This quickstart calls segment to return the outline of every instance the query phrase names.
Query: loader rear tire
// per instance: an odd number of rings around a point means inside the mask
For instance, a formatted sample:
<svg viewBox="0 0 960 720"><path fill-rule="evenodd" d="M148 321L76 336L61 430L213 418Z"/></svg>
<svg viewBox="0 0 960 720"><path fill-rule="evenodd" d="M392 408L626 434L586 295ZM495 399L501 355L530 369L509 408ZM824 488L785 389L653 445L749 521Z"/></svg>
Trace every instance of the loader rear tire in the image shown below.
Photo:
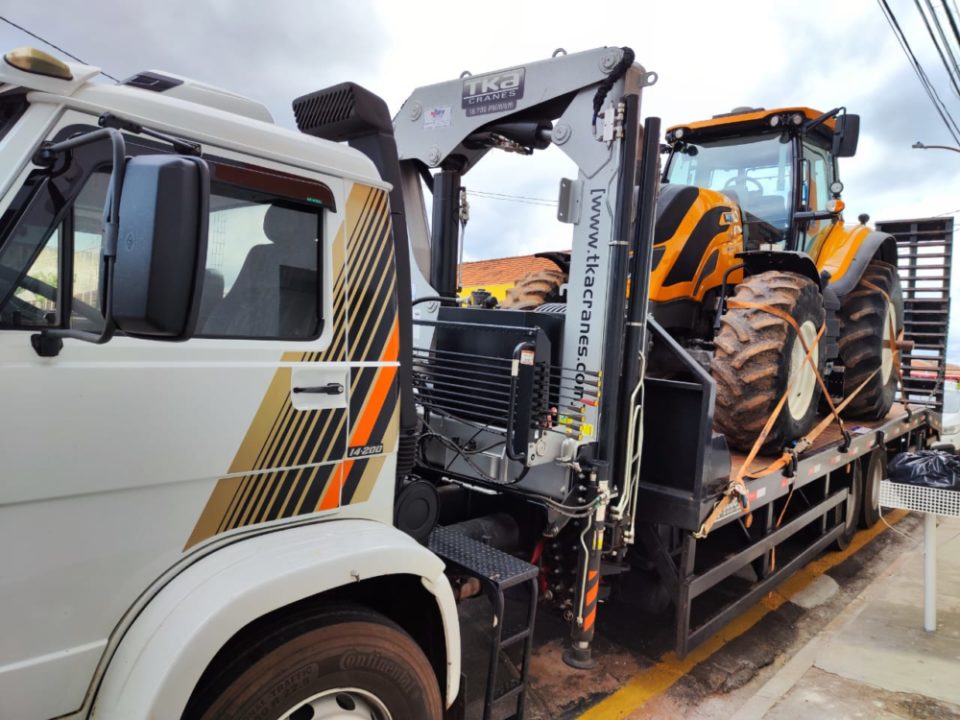
<svg viewBox="0 0 960 720"><path fill-rule="evenodd" d="M716 350L711 365L711 373L716 383L715 427L726 436L729 447L749 452L793 378L792 391L760 450L768 454L801 437L809 430L816 416L821 390L796 333L785 320L763 310L730 308L721 318L721 329L715 339ZM789 314L798 324L809 346L825 320L823 300L817 285L809 278L790 272L768 271L750 276L737 286L734 299L777 308ZM822 372L824 356L822 339L812 354L816 365Z"/></svg>
<svg viewBox="0 0 960 720"><path fill-rule="evenodd" d="M567 275L557 270L544 269L532 272L519 279L514 287L507 290L506 295L501 307L505 309L522 310L530 310L549 302L557 302L561 300L560 287L567 282Z"/></svg>
<svg viewBox="0 0 960 720"><path fill-rule="evenodd" d="M843 416L869 420L881 419L889 413L896 392L897 374L893 366L894 355L889 346L891 329L888 317L892 312L895 317L895 331L898 336L903 327L903 297L897 270L893 265L876 260L868 265L860 282L844 299L841 310L839 353L844 366L844 397L848 396L879 368L877 372L844 410ZM889 298L889 304L881 293L865 285L864 280L882 289Z"/></svg>

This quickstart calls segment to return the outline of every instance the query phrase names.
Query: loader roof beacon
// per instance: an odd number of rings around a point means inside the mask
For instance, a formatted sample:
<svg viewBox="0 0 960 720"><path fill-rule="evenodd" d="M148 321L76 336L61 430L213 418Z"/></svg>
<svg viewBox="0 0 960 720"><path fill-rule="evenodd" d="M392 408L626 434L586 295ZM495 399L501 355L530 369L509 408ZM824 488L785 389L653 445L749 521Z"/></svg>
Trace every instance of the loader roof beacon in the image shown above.
<svg viewBox="0 0 960 720"><path fill-rule="evenodd" d="M925 445L937 424L923 408L862 421L869 432L823 434L784 467L757 473L712 430L716 382L698 354L710 347L661 324L650 300L670 186L660 187L659 119L640 120L640 93L655 81L627 48L599 48L417 88L392 120L381 98L348 82L294 100L298 133L275 127L261 103L185 78L149 70L114 86L94 82L99 71L27 49L9 53L0 67L0 367L4 391L0 541L5 577L0 597L0 713L6 717L215 718L262 710L266 718L351 712L390 718L457 718L465 705L456 601L482 591L495 612L483 717L509 702L522 719L535 613L556 612L571 624L567 663L589 667L599 602L625 603L634 612L674 612L678 652L686 653L831 542L846 543L859 521L876 522L873 491L890 451ZM535 156L552 144L575 162L578 176L560 180L558 220L572 229L571 254L550 254L564 283L520 288L512 308L462 306L455 300L464 175L492 151ZM693 189L738 218L752 212L748 187L739 208L707 183ZM720 505L733 477L741 477L745 502ZM731 593L730 579L749 564L757 576ZM869 280L889 293L891 278L874 273ZM427 217L424 187L432 194L432 218ZM619 583L630 572L643 582Z"/></svg>

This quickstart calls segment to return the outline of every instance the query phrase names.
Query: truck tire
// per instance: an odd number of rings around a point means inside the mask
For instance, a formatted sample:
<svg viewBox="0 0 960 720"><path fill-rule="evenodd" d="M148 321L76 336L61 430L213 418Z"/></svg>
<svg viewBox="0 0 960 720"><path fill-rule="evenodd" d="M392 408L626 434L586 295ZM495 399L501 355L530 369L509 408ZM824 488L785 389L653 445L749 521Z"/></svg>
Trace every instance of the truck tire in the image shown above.
<svg viewBox="0 0 960 720"><path fill-rule="evenodd" d="M843 525L844 529L841 535L837 537L833 544L834 550L843 551L849 546L859 528L863 496L863 476L861 462L853 461L848 466L849 477L844 480L849 483L848 491L849 495L847 501L837 506L835 512L835 522ZM835 471L832 475L840 475L841 471Z"/></svg>
<svg viewBox="0 0 960 720"><path fill-rule="evenodd" d="M750 450L793 378L793 389L761 449L763 453L776 452L786 444L803 436L810 428L815 419L821 391L812 368L806 360L803 345L785 320L763 310L730 308L721 318L721 329L715 339L715 352L710 371L716 383L715 427L723 433L732 448L742 451ZM750 276L737 286L734 299L778 308L795 319L808 344L812 343L825 320L823 300L817 285L808 278L791 272L767 271ZM814 352L814 359L821 372L824 363L821 340Z"/></svg>
<svg viewBox="0 0 960 720"><path fill-rule="evenodd" d="M876 449L861 460L863 467L863 491L862 512L860 522L861 527L865 529L872 528L879 521L881 512L880 507L880 482L886 477L887 467L887 457L885 449L881 448Z"/></svg>
<svg viewBox="0 0 960 720"><path fill-rule="evenodd" d="M524 310L533 309L548 302L557 302L561 301L560 288L567 280L567 275L557 270L544 269L529 273L518 280L513 288L508 289L501 307L505 309Z"/></svg>
<svg viewBox="0 0 960 720"><path fill-rule="evenodd" d="M844 395L848 396L879 367L879 371L844 410L845 417L875 420L885 417L893 404L897 382L893 353L889 347L891 328L887 318L891 312L895 317L895 331L898 336L903 327L903 297L899 279L895 266L875 259L867 267L861 281L843 300L841 311L840 337L838 342L840 358L844 366ZM881 293L865 285L864 280L884 290L889 298L889 304Z"/></svg>
<svg viewBox="0 0 960 720"><path fill-rule="evenodd" d="M320 717L442 720L442 706L437 679L426 656L414 640L398 626L379 614L360 609L338 611L294 623L295 628L280 626L254 643L250 643L220 670L198 702L193 697L183 718L256 720L297 720Z"/></svg>

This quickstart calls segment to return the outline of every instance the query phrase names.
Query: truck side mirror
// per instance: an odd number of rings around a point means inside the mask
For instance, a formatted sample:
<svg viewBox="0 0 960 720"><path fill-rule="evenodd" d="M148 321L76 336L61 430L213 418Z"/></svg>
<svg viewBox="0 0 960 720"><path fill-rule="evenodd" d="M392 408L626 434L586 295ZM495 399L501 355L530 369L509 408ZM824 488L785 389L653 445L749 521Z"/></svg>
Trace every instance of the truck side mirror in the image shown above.
<svg viewBox="0 0 960 720"><path fill-rule="evenodd" d="M130 336L161 340L186 340L195 330L206 258L209 194L209 168L201 158L175 155L147 155L129 158L125 165L118 218L118 228L111 303L113 318L118 329Z"/></svg>
<svg viewBox="0 0 960 720"><path fill-rule="evenodd" d="M858 143L860 120L860 115L843 113L836 118L832 146L832 154L836 157L851 157L855 155Z"/></svg>

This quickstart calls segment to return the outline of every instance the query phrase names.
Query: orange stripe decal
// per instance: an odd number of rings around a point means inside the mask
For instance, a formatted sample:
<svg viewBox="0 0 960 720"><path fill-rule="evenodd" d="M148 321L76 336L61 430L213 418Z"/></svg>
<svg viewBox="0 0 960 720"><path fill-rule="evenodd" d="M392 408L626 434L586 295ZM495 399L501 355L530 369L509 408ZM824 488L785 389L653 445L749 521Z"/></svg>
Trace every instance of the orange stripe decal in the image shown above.
<svg viewBox="0 0 960 720"><path fill-rule="evenodd" d="M587 631L591 629L594 623L596 615L596 607L585 617L583 624L583 631Z"/></svg>
<svg viewBox="0 0 960 720"><path fill-rule="evenodd" d="M397 371L397 367L381 367L379 371L366 401L364 411L354 427L349 443L350 447L360 446L367 443L392 385Z"/></svg>
<svg viewBox="0 0 960 720"><path fill-rule="evenodd" d="M348 460L343 463L339 464L331 475L329 482L315 511L334 509L340 506L340 502L341 492L344 480L352 464L352 460Z"/></svg>
<svg viewBox="0 0 960 720"><path fill-rule="evenodd" d="M597 598L599 587L599 582L590 587L587 591L586 596L586 604L589 605L593 604Z"/></svg>

